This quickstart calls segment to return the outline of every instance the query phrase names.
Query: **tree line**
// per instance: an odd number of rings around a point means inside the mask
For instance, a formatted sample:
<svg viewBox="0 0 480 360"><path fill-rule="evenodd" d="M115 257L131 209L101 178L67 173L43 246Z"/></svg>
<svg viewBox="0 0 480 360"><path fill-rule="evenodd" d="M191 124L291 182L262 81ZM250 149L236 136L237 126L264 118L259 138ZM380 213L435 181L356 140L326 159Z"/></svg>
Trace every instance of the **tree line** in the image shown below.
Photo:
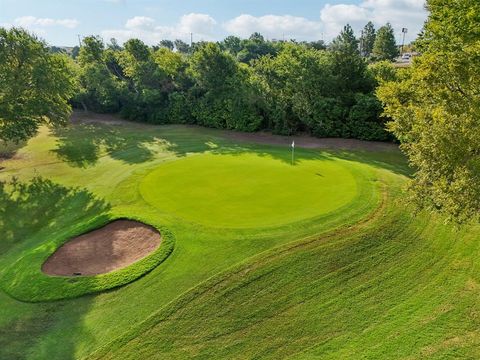
<svg viewBox="0 0 480 360"><path fill-rule="evenodd" d="M368 65L368 58L393 59L398 53L391 26L387 25L379 30L377 35L374 30L365 35L363 50L351 27L347 25L328 47L323 42L267 41L259 32L246 39L230 36L218 43L204 42L189 45L181 41L162 40L157 46L149 47L139 39L130 39L122 47L114 40L105 45L100 37L91 36L84 38L76 61L79 90L73 100L75 106L97 112L119 113L127 119L159 124L180 123L246 131L268 130L281 134L292 134L300 131L323 137L341 137L371 140L389 140L391 136L385 129L381 105L374 93L377 84L373 71ZM382 29L390 33L391 47L378 44L386 41Z"/></svg>
<svg viewBox="0 0 480 360"><path fill-rule="evenodd" d="M346 137L370 140L387 140L393 138L384 128L385 119L381 116L382 106L373 93L377 84L374 69L367 64L376 59L392 59L397 55L393 30L389 24L376 31L370 22L358 40L349 24L328 46L322 41L304 42L267 40L258 32L246 39L230 36L219 42L203 42L188 44L180 40L164 40L153 46L148 46L139 39L130 39L121 47L114 38L106 45L100 37L92 36L84 38L80 47L67 56L61 48L48 46L34 35L20 28L0 29L0 97L0 137L4 139L26 139L34 134L41 123L65 123L68 119L69 105L100 113L117 113L128 119L159 124L180 123L247 131L268 130L281 134L291 134L301 131L317 136ZM381 36L386 31L391 37Z"/></svg>

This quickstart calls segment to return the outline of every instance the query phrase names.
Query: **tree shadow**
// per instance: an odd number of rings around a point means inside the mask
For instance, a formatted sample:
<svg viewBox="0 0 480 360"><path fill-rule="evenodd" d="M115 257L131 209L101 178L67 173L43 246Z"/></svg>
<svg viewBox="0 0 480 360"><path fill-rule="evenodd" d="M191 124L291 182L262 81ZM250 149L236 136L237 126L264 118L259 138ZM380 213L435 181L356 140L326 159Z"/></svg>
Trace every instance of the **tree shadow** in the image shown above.
<svg viewBox="0 0 480 360"><path fill-rule="evenodd" d="M414 173L414 169L410 167L405 156L399 151L370 152L368 151L335 151L331 153L340 159L357 162L369 165L379 169L387 170L398 175L402 175L410 178Z"/></svg>
<svg viewBox="0 0 480 360"><path fill-rule="evenodd" d="M71 125L67 127L54 129L54 134L57 138L57 148L52 151L60 158L75 167L84 168L95 165L100 158L107 155L113 158L129 164L136 164L151 160L154 156L154 152L147 145L157 142L157 138L150 133L146 132L132 131L120 126L97 124L81 124Z"/></svg>
<svg viewBox="0 0 480 360"><path fill-rule="evenodd" d="M53 231L61 230L66 226L72 225L81 218L90 217L107 212L111 207L103 200L97 198L87 190L76 188L68 188L41 177L35 177L29 182L21 182L14 178L8 182L0 182L0 232L2 236L0 240L0 254L4 254L12 248L37 233L49 234Z"/></svg>
<svg viewBox="0 0 480 360"><path fill-rule="evenodd" d="M197 152L203 152L208 151L215 155L223 155L240 156L246 153L251 153L261 157L270 157L274 159L293 166L297 165L305 160L335 161L335 158L360 163L371 166L375 168L387 170L399 175L411 177L414 171L409 165L404 155L399 151L386 151L346 150L322 148L303 148L299 147L295 149L295 159L293 164L290 144L284 146L276 144L271 145L265 144L256 144L237 142L232 143L233 140L213 138L209 138L196 147ZM177 156L184 156L192 150L191 146L185 148L182 143L167 135L163 137L168 144L167 148Z"/></svg>
<svg viewBox="0 0 480 360"><path fill-rule="evenodd" d="M65 128L55 129L54 133L57 137L57 148L52 150L59 158L73 166L84 168L95 165L101 157L107 156L128 164L138 164L152 160L160 153L169 152L178 157L184 157L191 153L200 153L207 152L220 155L240 155L251 152L259 156L271 157L288 164L292 163L290 143L284 145L276 143L271 144L265 143L258 144L252 141L237 140L224 130L181 125L156 126L132 123L118 120L117 124L110 124L98 122L77 123ZM410 177L413 172L400 151L386 150L376 150L368 151L363 149L351 150L320 148L307 148L297 147L295 153L295 165L304 160L331 160L335 157L346 160L363 163L379 168L386 169L398 174Z"/></svg>
<svg viewBox="0 0 480 360"><path fill-rule="evenodd" d="M77 330L82 320L83 315L87 313L91 305L93 297L84 298L76 302L74 311L68 313L68 319L71 323L71 328L64 327L64 331L70 336L62 336L58 343L47 338L50 332L55 330L59 323L65 322L62 310L63 310L67 302L43 303L33 304L23 303L12 299L0 292L0 303L2 303L2 312L6 311L15 313L14 317L0 326L0 359L19 360L34 358L41 359L75 360L76 339L80 336L91 336L83 329ZM75 328L76 332L70 329Z"/></svg>
<svg viewBox="0 0 480 360"><path fill-rule="evenodd" d="M0 162L5 159L9 159L13 157L17 152L20 149L26 145L26 141L21 141L17 143L16 142L8 141L9 142L0 141ZM0 167L1 169L1 164Z"/></svg>
<svg viewBox="0 0 480 360"><path fill-rule="evenodd" d="M69 188L40 177L36 177L27 182L21 182L15 178L10 181L0 182L0 265L16 260L24 252L42 245L45 240L64 232L68 228L91 219L104 216L110 209L110 205L103 200L96 197L87 190L78 188ZM0 359L23 359L28 358L75 359L76 337L90 336L81 325L82 318L88 311L94 297L90 296L75 300L44 303L26 303L13 299L0 291L0 302L2 306L0 326ZM63 335L60 340L53 334L68 333L69 337ZM65 311L67 306L70 311Z"/></svg>
<svg viewBox="0 0 480 360"><path fill-rule="evenodd" d="M236 140L229 134L225 135L226 130L218 129L203 128L196 126L181 126L185 129L194 129L180 137L178 134L172 135L168 131L158 136L167 145L166 149L179 157L183 157L192 152L203 152L208 151L213 154L239 156L249 152L262 157L270 157L288 164L292 164L291 142L287 140L286 144L272 143L273 144L264 143L258 144L253 141ZM369 165L379 169L385 169L399 175L410 177L414 171L409 166L406 158L399 149L379 149L375 148L371 150L357 149L346 150L335 148L309 148L297 147L295 151L295 165L304 160L317 160L332 161L336 158ZM196 142L192 143L192 133L196 135Z"/></svg>

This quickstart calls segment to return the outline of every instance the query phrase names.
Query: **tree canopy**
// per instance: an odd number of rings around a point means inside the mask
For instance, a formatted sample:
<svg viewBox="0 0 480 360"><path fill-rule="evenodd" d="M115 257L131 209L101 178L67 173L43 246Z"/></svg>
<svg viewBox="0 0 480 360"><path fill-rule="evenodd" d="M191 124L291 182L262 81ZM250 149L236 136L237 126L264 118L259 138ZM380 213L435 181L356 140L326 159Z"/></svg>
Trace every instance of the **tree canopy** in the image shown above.
<svg viewBox="0 0 480 360"><path fill-rule="evenodd" d="M323 41L267 40L260 32L243 39L231 35L220 42L200 42L188 44L181 40L163 40L153 47L137 39L131 39L120 45L114 38L107 43L97 36L86 36L75 53L75 60L60 52L56 55L39 40L32 38L31 44L40 59L48 57L49 61L39 61L49 75L48 81L43 81L41 86L61 85L55 98L64 108L61 116L52 116L60 110L49 107L49 118L67 120L69 112L69 97L73 106L96 112L117 113L128 119L156 123L193 123L207 126L252 131L264 129L288 135L302 130L318 136L352 137L363 139L387 140L390 136L384 129L384 119L380 114L380 104L373 92L375 85L373 74L367 67L367 63L359 48L359 41L348 24L328 48ZM4 65L6 74L12 75L17 70ZM22 137L33 135L37 124ZM28 67L17 71L28 77ZM37 119L47 120L46 109ZM3 96L6 100L9 94L19 94L17 89ZM38 76L41 72L31 70L31 76ZM27 101L37 104L29 93ZM50 96L48 91L42 91L43 98ZM21 123L25 130L29 122L11 122ZM79 86L73 91L74 83Z"/></svg>
<svg viewBox="0 0 480 360"><path fill-rule="evenodd" d="M256 33L246 39L230 36L218 43L209 42L195 43L186 50L180 51L183 42L175 42L176 49L172 51L171 44L164 41L158 46L150 48L138 39L131 39L119 48L105 47L97 37L85 38L79 57L81 91L75 99L76 104L94 111L107 112L119 112L128 119L158 123L192 123L213 127L252 131L264 129L284 134L306 131L317 136L348 137L373 140L386 140L391 137L384 128L384 118L380 116L381 107L373 92L375 85L373 77L359 51L358 42L351 27L347 26L328 50L323 42L290 42L266 40L261 34Z"/></svg>
<svg viewBox="0 0 480 360"><path fill-rule="evenodd" d="M368 57L372 54L375 41L376 37L376 31L374 25L370 20L363 28L360 40L360 44L361 52L363 56Z"/></svg>
<svg viewBox="0 0 480 360"><path fill-rule="evenodd" d="M68 101L75 94L75 79L73 67L71 61L65 54L58 53L52 54L45 43L23 29L13 28L9 30L0 28L0 140L24 141L36 133L40 125L45 124L57 125L66 123L70 116L71 108Z"/></svg>
<svg viewBox="0 0 480 360"><path fill-rule="evenodd" d="M393 61L399 54L399 50L396 44L395 36L394 31L390 23L385 24L387 25L380 27L375 37L372 50L372 54L378 61L387 60Z"/></svg>
<svg viewBox="0 0 480 360"><path fill-rule="evenodd" d="M397 81L385 81L377 92L385 107L385 113L394 120L388 126L402 143L402 148L408 156L416 172L410 186L412 196L411 200L420 207L439 211L458 221L478 220L480 216L480 75L480 29L478 25L480 17L480 3L472 0L459 0L454 2L443 0L428 0L427 5L430 14L422 35L417 45L423 56L415 60L412 68L399 76Z"/></svg>

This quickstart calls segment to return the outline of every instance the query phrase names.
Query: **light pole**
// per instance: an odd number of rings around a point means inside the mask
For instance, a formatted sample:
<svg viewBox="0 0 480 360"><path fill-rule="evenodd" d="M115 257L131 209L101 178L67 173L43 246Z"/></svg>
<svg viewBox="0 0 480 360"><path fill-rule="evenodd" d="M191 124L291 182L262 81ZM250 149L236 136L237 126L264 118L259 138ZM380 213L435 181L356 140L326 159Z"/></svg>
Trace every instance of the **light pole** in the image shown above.
<svg viewBox="0 0 480 360"><path fill-rule="evenodd" d="M365 31L361 30L360 42L359 43L360 49L360 53L363 58L364 56L364 32Z"/></svg>
<svg viewBox="0 0 480 360"><path fill-rule="evenodd" d="M401 55L403 55L404 49L405 39L406 33L407 35L408 29L406 28L402 28L403 38L402 42L402 46Z"/></svg>

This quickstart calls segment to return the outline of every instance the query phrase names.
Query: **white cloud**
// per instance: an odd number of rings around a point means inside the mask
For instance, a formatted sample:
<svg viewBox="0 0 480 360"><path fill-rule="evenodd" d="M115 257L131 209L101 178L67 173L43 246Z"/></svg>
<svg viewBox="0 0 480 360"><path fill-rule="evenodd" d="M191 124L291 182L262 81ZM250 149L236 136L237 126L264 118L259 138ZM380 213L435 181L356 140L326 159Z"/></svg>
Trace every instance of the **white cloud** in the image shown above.
<svg viewBox="0 0 480 360"><path fill-rule="evenodd" d="M125 28L133 30L137 29L138 30L147 30L152 29L154 28L155 20L149 17L141 16L135 16L134 18L128 19L125 25Z"/></svg>
<svg viewBox="0 0 480 360"><path fill-rule="evenodd" d="M364 0L362 4L363 7L377 8L396 9L394 8L401 9L409 8L412 9L424 9L425 0Z"/></svg>
<svg viewBox="0 0 480 360"><path fill-rule="evenodd" d="M401 29L406 26L409 30L408 40L413 40L421 29L427 16L424 6L424 0L364 0L358 5L341 3L333 5L327 3L320 11L320 16L318 20L310 20L306 18L287 15L268 15L256 17L248 14L241 15L228 21L223 24L224 29L228 32L243 37L247 37L254 32L259 32L270 38L293 38L301 40L309 40L323 38L328 41L334 39L348 22L358 34L367 22L372 21L378 27L390 22L396 31L398 40L400 39Z"/></svg>
<svg viewBox="0 0 480 360"><path fill-rule="evenodd" d="M35 29L46 27L56 26L60 26L72 29L77 27L79 25L79 21L75 19L66 18L66 19L39 18L32 16L25 16L14 19L15 25L27 28L37 28Z"/></svg>
<svg viewBox="0 0 480 360"><path fill-rule="evenodd" d="M285 36L287 38L318 38L321 34L321 25L319 22L311 21L305 18L288 15L279 16L277 15L267 15L259 17L255 17L247 14L243 14L233 19L228 21L224 24L224 28L230 33L243 37L247 37L254 32L259 32L270 38L275 38L279 39Z"/></svg>
<svg viewBox="0 0 480 360"><path fill-rule="evenodd" d="M163 39L182 39L186 41L190 40L190 33L193 33L195 40L214 40L215 27L217 23L212 17L206 14L191 13L182 16L176 24L172 26L166 26L156 25L156 21L150 17L138 16L128 19L123 29L102 30L102 36L107 39L112 38L116 38L119 42L124 42L129 39L134 38L138 38L151 45L156 44Z"/></svg>
<svg viewBox="0 0 480 360"><path fill-rule="evenodd" d="M420 31L427 16L427 12L424 8L424 0L365 0L359 5L354 5L340 4L334 5L326 4L321 11L320 17L323 24L326 37L330 39L337 35L346 23L349 23L358 33L366 22L371 21L378 27L390 22L395 30L397 35L397 40L400 40L401 30L404 26L409 29L408 41L413 40Z"/></svg>
<svg viewBox="0 0 480 360"><path fill-rule="evenodd" d="M320 13L320 18L324 26L325 36L329 39L334 38L348 22L354 29L358 29L365 25L371 18L370 12L365 8L355 5L340 4L334 5L326 4Z"/></svg>
<svg viewBox="0 0 480 360"><path fill-rule="evenodd" d="M225 22L220 26L214 18L206 14L192 13L184 15L173 26L164 26L157 23L155 19L147 16L136 16L128 19L123 28L102 31L103 38L116 37L121 43L131 38L138 38L149 44L154 44L163 39L181 39L189 42L190 33L194 33L194 40L218 40L226 34L232 34L242 37L247 37L254 32L259 32L268 38L280 38L304 40L314 40L323 38L327 41L333 40L348 22L358 34L363 27L368 21L372 21L377 28L389 22L394 28L399 42L401 38L401 29L406 26L409 30L407 42L413 40L420 31L427 16L427 12L424 8L424 0L360 0L358 5L345 3L335 4L326 4L320 9L316 19L287 15L274 15L254 16L247 14L240 15ZM48 24L50 19L44 19Z"/></svg>
<svg viewBox="0 0 480 360"><path fill-rule="evenodd" d="M214 28L217 23L212 17L206 14L190 13L182 16L176 30L180 33L194 33L206 37L210 37L214 32Z"/></svg>

